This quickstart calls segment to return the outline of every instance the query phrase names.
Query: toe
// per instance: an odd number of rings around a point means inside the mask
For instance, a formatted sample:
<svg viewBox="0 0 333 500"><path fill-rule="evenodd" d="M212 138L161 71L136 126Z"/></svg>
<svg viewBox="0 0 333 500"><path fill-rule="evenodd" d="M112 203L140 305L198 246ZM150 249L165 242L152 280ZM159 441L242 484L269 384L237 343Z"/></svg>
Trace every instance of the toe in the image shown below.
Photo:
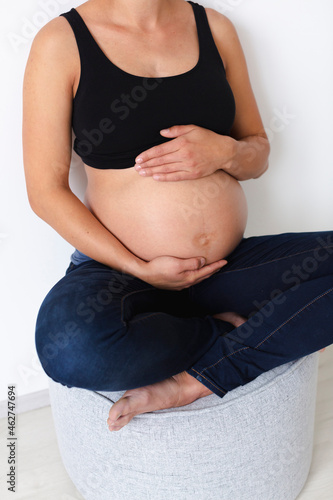
<svg viewBox="0 0 333 500"><path fill-rule="evenodd" d="M127 414L129 415L119 417L116 422L112 425L113 424L108 424L109 430L112 431L117 431L121 429L131 421L135 415L136 414Z"/></svg>
<svg viewBox="0 0 333 500"><path fill-rule="evenodd" d="M109 415L108 422L113 423L117 421L121 416L125 415L129 412L127 409L129 405L129 402L127 397L122 397L122 398L115 403L114 403L109 412Z"/></svg>
<svg viewBox="0 0 333 500"><path fill-rule="evenodd" d="M247 319L237 313L233 312L225 312L223 313L219 313L212 316L214 317L221 320L231 323L236 328L240 326L245 322L247 321Z"/></svg>

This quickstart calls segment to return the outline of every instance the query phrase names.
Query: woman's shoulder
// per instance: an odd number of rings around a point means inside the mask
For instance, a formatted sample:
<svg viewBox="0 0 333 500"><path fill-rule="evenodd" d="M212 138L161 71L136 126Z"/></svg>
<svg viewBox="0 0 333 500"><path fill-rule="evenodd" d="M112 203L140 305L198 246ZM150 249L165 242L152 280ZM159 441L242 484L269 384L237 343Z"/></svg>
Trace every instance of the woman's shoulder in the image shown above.
<svg viewBox="0 0 333 500"><path fill-rule="evenodd" d="M28 60L27 67L38 68L38 74L46 74L53 78L63 82L64 80L72 85L80 68L80 61L76 42L71 27L66 19L62 16L58 16L47 23L40 29L33 39Z"/></svg>
<svg viewBox="0 0 333 500"><path fill-rule="evenodd" d="M206 7L205 9L210 27L214 34L221 37L228 36L236 34L236 30L234 25L228 17L214 9Z"/></svg>
<svg viewBox="0 0 333 500"><path fill-rule="evenodd" d="M205 8L209 25L216 45L226 68L229 60L233 58L240 50L240 41L235 26L227 16L211 8Z"/></svg>
<svg viewBox="0 0 333 500"><path fill-rule="evenodd" d="M45 24L38 32L35 36L32 43L31 50L43 53L48 54L50 58L61 56L63 60L75 52L75 40L72 29L70 25L64 16L58 16Z"/></svg>

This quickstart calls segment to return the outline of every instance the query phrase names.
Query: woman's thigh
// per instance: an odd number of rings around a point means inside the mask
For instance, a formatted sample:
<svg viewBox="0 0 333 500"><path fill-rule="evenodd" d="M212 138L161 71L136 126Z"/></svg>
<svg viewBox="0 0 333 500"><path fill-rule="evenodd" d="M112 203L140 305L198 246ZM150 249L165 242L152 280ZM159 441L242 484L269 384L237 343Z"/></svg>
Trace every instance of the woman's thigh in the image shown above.
<svg viewBox="0 0 333 500"><path fill-rule="evenodd" d="M65 372L74 362L74 357L87 360L100 342L113 332L114 342L118 333L126 321L122 302L126 295L147 288L148 285L128 275L117 272L95 261L90 261L78 266L71 264L63 278L55 284L43 301L38 314L36 326L36 348L42 365L47 374L53 375L55 367L60 372Z"/></svg>
<svg viewBox="0 0 333 500"><path fill-rule="evenodd" d="M42 365L46 373L54 380L70 387L74 386L95 390L122 390L149 384L168 377L183 370L195 362L198 357L207 350L215 340L217 334L215 326L210 320L195 316L191 305L188 300L188 290L179 292L157 289L133 276L116 271L95 261L91 261L76 267L70 266L69 271L51 290L43 301L38 315L36 329L36 347Z"/></svg>
<svg viewBox="0 0 333 500"><path fill-rule="evenodd" d="M208 314L229 311L234 311L247 317L256 312L287 290L298 290L300 284L306 281L333 274L333 231L328 232L288 233L277 235L244 238L238 246L227 258L228 264L211 277L190 288L189 295L194 304L201 308Z"/></svg>

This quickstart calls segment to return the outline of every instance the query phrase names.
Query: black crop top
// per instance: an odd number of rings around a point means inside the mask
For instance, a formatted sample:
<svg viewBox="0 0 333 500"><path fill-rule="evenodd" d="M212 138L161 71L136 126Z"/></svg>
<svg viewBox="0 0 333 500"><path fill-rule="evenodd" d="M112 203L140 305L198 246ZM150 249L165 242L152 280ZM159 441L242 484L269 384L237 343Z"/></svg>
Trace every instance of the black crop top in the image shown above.
<svg viewBox="0 0 333 500"><path fill-rule="evenodd" d="M67 19L73 30L77 43L81 64L81 72L79 84L73 103L72 125L75 136L74 150L88 166L100 169L119 169L133 167L135 163L135 157L144 151L154 146L170 140L161 136L160 130L176 125L194 124L211 130L222 135L229 135L235 116L235 104L232 91L226 79L223 63L212 36L204 7L189 0L194 12L199 40L199 58L197 64L190 70L182 74L160 78L147 78L133 75L124 71L115 65L108 59L95 40L81 17L75 8L61 15Z"/></svg>

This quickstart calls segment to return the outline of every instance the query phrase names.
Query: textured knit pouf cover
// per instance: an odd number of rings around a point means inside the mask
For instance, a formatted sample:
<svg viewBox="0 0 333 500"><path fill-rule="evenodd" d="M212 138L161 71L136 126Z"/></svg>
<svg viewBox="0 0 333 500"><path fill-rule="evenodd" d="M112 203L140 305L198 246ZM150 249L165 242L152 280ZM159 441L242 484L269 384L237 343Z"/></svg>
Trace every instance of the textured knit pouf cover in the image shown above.
<svg viewBox="0 0 333 500"><path fill-rule="evenodd" d="M295 500L307 479L312 455L318 360L316 353L267 372L248 384L231 391L223 399L213 394L184 407L163 410L139 415L120 431L111 433L106 422L111 404L120 398L123 392L97 392L67 387L50 380L51 403L59 447L65 468L77 488L86 500Z"/></svg>

